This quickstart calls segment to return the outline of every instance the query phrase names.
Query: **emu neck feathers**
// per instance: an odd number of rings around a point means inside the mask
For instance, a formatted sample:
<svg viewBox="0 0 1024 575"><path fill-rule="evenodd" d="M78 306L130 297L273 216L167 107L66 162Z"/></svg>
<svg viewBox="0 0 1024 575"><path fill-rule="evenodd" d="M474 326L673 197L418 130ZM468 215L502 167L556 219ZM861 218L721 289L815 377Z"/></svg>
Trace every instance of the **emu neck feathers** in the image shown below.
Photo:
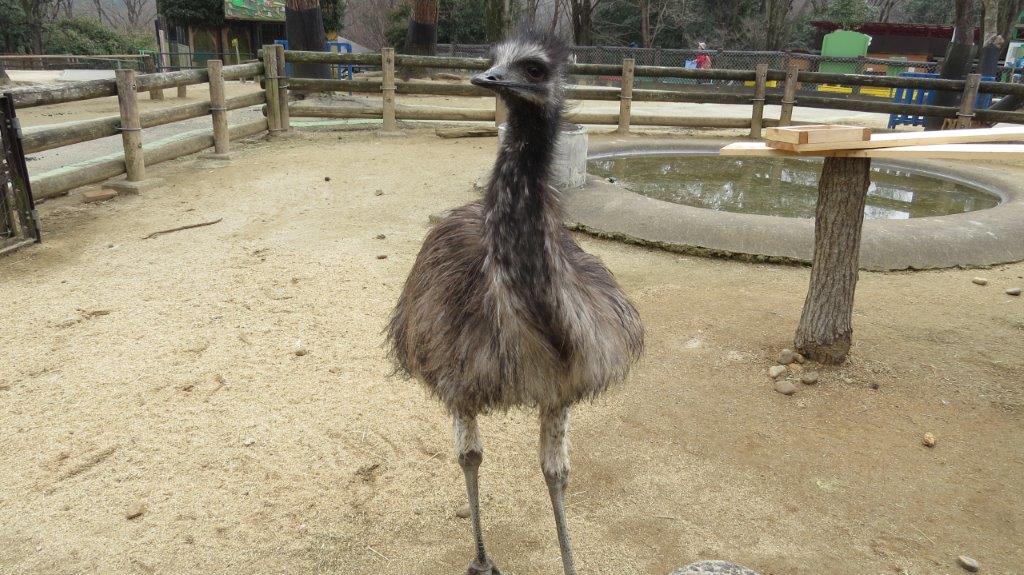
<svg viewBox="0 0 1024 575"><path fill-rule="evenodd" d="M549 175L560 122L559 110L550 111L530 106L510 108L505 139L500 149L484 200L489 248L493 255L499 256L509 248L519 252L520 256L539 255L548 236L559 232L562 220L557 194L549 185Z"/></svg>

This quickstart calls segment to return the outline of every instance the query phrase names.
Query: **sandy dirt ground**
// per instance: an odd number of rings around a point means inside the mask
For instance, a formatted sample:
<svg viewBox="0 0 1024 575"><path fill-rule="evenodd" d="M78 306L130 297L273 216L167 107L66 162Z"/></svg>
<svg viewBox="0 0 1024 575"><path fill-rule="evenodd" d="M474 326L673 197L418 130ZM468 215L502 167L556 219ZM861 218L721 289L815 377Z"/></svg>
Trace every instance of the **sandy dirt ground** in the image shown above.
<svg viewBox="0 0 1024 575"><path fill-rule="evenodd" d="M152 169L167 185L138 196L82 205L77 194L41 205L46 242L0 258L0 296L5 339L0 355L0 574L181 573L462 573L471 555L469 523L455 514L464 503L463 477L450 451L450 421L415 383L390 377L380 333L428 227L428 214L475 199L470 185L493 160L495 139L443 140L424 129L401 139L381 139L368 132L306 134L242 146L231 166L214 169L187 157ZM795 332L810 270L684 256L580 236L579 241L613 270L645 318L650 348L628 384L574 412L572 481L568 510L580 574L659 574L701 558L723 558L749 565L767 575L955 574L957 554L971 555L990 574L1017 574L1024 563L1024 354L1024 300L1004 295L1005 287L1024 284L1024 263L977 270L861 274L855 315L856 345L848 365L821 370L821 382L787 397L774 392L765 371ZM549 503L536 456L537 420L531 412L511 412L482 420L486 448L482 479L485 530L494 559L506 574L561 573ZM151 232L220 218L218 224L144 239ZM925 432L938 438L934 449L921 445ZM989 278L988 287L970 283L977 274Z"/></svg>

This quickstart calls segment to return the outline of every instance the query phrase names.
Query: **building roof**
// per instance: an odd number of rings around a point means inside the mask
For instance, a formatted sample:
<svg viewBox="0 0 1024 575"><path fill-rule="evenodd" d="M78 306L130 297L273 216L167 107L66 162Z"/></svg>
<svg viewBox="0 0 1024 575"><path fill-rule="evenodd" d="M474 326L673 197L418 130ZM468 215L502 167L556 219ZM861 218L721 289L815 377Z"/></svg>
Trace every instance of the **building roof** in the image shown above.
<svg viewBox="0 0 1024 575"><path fill-rule="evenodd" d="M874 36L904 36L948 39L952 38L954 27L949 25L900 23L874 22L867 22L851 28L858 32ZM821 33L826 33L842 28L840 23L826 21L814 21L810 23ZM981 30L975 27L975 39L979 36Z"/></svg>

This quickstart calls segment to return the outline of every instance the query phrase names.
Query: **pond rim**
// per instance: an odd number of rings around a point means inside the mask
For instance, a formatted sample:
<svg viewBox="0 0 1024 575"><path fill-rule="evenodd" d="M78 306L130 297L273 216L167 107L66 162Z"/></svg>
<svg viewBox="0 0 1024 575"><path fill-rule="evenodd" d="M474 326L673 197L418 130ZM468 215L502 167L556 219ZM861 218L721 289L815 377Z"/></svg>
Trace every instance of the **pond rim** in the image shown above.
<svg viewBox="0 0 1024 575"><path fill-rule="evenodd" d="M563 195L569 227L598 236L683 253L782 263L809 263L813 255L814 219L724 212L655 200L590 175L584 188L566 191ZM942 161L888 161L884 164L966 183L994 194L1002 200L996 207L972 212L898 220L866 220L863 227L860 268L877 271L961 267L981 267L1024 260L1024 166L1000 163ZM591 138L588 160L604 156L667 153L717 153L722 146L741 139L679 138L653 138L646 136L595 135Z"/></svg>

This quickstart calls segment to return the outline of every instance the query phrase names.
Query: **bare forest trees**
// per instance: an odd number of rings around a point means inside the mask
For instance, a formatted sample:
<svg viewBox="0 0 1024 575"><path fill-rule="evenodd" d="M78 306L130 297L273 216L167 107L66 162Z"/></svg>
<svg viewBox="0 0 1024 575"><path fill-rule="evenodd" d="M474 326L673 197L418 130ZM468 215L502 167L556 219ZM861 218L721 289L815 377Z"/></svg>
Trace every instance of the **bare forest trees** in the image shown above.
<svg viewBox="0 0 1024 575"><path fill-rule="evenodd" d="M602 0L566 0L569 7L568 13L570 21L574 42L578 45L593 45L593 23L595 10Z"/></svg>
<svg viewBox="0 0 1024 575"><path fill-rule="evenodd" d="M387 33L392 24L390 15L398 9L403 0L358 0L348 2L345 17L345 35L352 40L373 50L378 50L383 47L387 46Z"/></svg>
<svg viewBox="0 0 1024 575"><path fill-rule="evenodd" d="M44 25L50 14L50 10L53 0L19 0L19 4L24 14L26 23L29 33L29 44L30 52L37 54L43 53L43 41Z"/></svg>
<svg viewBox="0 0 1024 575"><path fill-rule="evenodd" d="M658 36L667 26L674 26L681 25L685 20L685 15L687 7L686 0L634 0L640 10L642 46L646 48L652 48Z"/></svg>
<svg viewBox="0 0 1024 575"><path fill-rule="evenodd" d="M157 11L155 0L117 0L113 2L102 0L91 0L91 7L97 20L113 28L123 32L139 32L148 31ZM54 0L55 6L66 5L66 15L60 16L71 18L71 10L74 0Z"/></svg>
<svg viewBox="0 0 1024 575"><path fill-rule="evenodd" d="M778 50L783 48L791 29L788 20L793 8L794 0L765 0L763 8L765 37L764 44L764 50Z"/></svg>

